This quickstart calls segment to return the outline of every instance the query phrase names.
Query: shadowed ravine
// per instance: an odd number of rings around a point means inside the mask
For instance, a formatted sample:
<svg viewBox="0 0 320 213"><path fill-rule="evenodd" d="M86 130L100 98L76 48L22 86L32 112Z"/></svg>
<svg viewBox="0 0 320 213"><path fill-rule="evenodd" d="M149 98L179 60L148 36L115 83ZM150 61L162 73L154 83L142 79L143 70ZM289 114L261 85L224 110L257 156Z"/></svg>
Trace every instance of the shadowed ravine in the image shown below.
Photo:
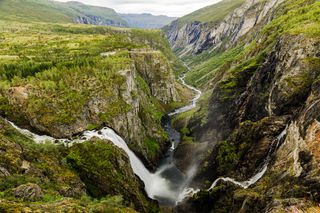
<svg viewBox="0 0 320 213"><path fill-rule="evenodd" d="M67 139L56 139L52 137L44 135L38 135L27 130L20 128L11 122L7 121L21 133L33 139L35 142L40 143L47 141L58 143L64 143L71 145L74 143L81 143L94 137L111 141L116 146L124 150L129 157L131 166L135 174L144 182L146 191L149 197L158 201L161 206L174 206L179 202L201 190L199 189L188 188L193 177L196 172L196 168L191 166L186 174L182 173L173 162L174 151L180 142L180 133L171 126L171 118L176 115L192 109L196 107L197 102L201 96L201 91L189 85L184 81L185 75L180 78L183 85L194 91L196 95L192 100L190 104L175 110L164 117L162 121L163 128L168 134L172 145L163 159L159 162L159 166L156 172L152 173L146 168L138 157L130 150L125 141L110 128L106 127L98 131L85 131L78 139L71 141ZM216 186L219 181L226 181L231 182L243 188L247 188L258 181L266 172L272 152L276 149L280 140L286 135L286 130L284 130L273 143L265 160L254 176L248 180L240 182L228 177L223 177L216 179L208 190L210 190Z"/></svg>
<svg viewBox="0 0 320 213"><path fill-rule="evenodd" d="M11 122L7 121L21 133L33 139L35 142L40 143L47 141L58 143L65 143L71 145L74 143L81 143L94 137L111 141L116 146L124 150L129 157L131 166L135 174L144 182L146 191L149 197L158 201L161 206L174 206L179 202L201 190L188 187L197 169L191 166L186 174L184 174L177 168L173 162L174 151L180 142L180 133L171 126L171 117L195 108L198 100L201 96L201 91L187 84L184 80L185 75L180 78L183 85L194 91L196 94L191 103L188 105L175 110L164 117L162 121L163 127L168 134L172 145L163 159L159 162L159 166L156 172L152 173L147 169L136 155L130 150L125 141L110 128L106 127L98 131L84 131L80 138L72 141L65 139L56 139L52 137L43 135L41 136L31 132L25 129L21 129ZM285 129L274 141L265 160L254 176L248 180L240 182L228 177L221 177L214 181L208 190L210 190L216 186L219 181L226 181L231 182L243 188L247 188L258 181L263 176L267 170L271 155L277 148L280 141L287 134Z"/></svg>
<svg viewBox="0 0 320 213"><path fill-rule="evenodd" d="M201 91L185 83L184 76L180 78L183 85L194 91L196 94L189 105L180 108L167 115L163 118L163 127L168 134L172 145L166 154L164 158L160 161L159 166L156 172L152 173L147 169L140 160L129 148L123 139L110 128L106 127L98 131L87 131L83 132L79 139L71 141L67 139L58 139L44 135L38 135L27 130L20 128L13 123L8 121L9 123L21 133L31 138L38 143L43 143L46 141L50 141L56 143L64 143L70 145L74 143L81 143L94 137L98 137L98 138L111 141L115 145L125 151L129 157L131 166L134 172L144 183L146 192L150 198L158 200L160 205L173 206L184 199L187 194L185 192L189 183L190 183L192 176L195 172L193 168L186 174L181 173L173 163L173 156L174 150L178 145L180 141L180 133L173 129L171 125L171 117L180 113L193 109L201 95Z"/></svg>

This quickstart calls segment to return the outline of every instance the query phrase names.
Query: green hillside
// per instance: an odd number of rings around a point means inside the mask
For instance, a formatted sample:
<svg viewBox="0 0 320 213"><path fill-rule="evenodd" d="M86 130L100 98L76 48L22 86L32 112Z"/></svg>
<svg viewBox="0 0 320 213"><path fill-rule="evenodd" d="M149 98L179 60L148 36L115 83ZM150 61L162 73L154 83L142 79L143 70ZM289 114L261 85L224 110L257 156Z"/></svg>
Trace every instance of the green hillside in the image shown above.
<svg viewBox="0 0 320 213"><path fill-rule="evenodd" d="M178 21L181 25L195 21L204 22L215 22L220 20L224 18L225 16L236 8L240 6L245 0L222 0L222 1L216 4L208 6L196 11L181 18Z"/></svg>
<svg viewBox="0 0 320 213"><path fill-rule="evenodd" d="M122 18L128 22L130 27L136 28L153 29L161 28L166 25L173 21L174 20L178 18L174 17L170 17L162 15L157 16L150 14L145 14L120 14Z"/></svg>
<svg viewBox="0 0 320 213"><path fill-rule="evenodd" d="M127 24L113 9L93 6L89 6L76 2L63 3L44 0L2 0L0 3L0 17L2 20L25 21L53 22L56 23L66 23L75 22L77 18L81 17L85 17L90 20L90 16L95 16L101 18L101 22L105 22L109 21L114 26L127 26Z"/></svg>

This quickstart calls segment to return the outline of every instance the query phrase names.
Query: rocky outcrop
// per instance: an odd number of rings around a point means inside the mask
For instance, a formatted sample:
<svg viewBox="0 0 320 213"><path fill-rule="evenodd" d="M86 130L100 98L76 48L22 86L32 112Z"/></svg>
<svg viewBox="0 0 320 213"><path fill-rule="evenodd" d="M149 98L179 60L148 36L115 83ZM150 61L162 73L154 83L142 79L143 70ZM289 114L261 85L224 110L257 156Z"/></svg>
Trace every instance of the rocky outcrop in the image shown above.
<svg viewBox="0 0 320 213"><path fill-rule="evenodd" d="M226 89L224 89L224 85L229 82L227 72L222 79L214 88L210 103L211 108L209 110L208 123L200 128L211 130L206 133L199 133L199 141L206 141L214 139L215 141L224 140L238 124L246 120L257 121L269 116L281 116L285 114L292 114L304 103L308 96L313 80L319 74L307 60L316 56L319 46L317 39L307 39L302 36L285 36L279 40L273 51L267 58L264 64L253 73L244 71L237 77L240 79L232 93L226 94Z"/></svg>
<svg viewBox="0 0 320 213"><path fill-rule="evenodd" d="M36 184L28 183L27 184L21 185L14 189L13 194L16 198L20 198L24 200L25 201L39 201L43 195L41 188Z"/></svg>
<svg viewBox="0 0 320 213"><path fill-rule="evenodd" d="M98 140L99 139L93 139L89 142L76 145L72 147L68 156L67 155L67 160L80 176L81 180L86 184L88 194L95 198L102 198L108 195L122 195L125 200L130 203L129 206L135 206L135 209L141 212L149 212L152 208L156 209L157 205L151 202L144 191L143 183L135 176L132 169L128 158L124 151L114 147L111 142Z"/></svg>
<svg viewBox="0 0 320 213"><path fill-rule="evenodd" d="M123 21L120 22L120 21L108 19L103 18L99 16L91 15L86 15L82 16L79 16L74 19L74 20L75 23L84 24L96 25L105 26L124 27L128 27L128 25Z"/></svg>
<svg viewBox="0 0 320 213"><path fill-rule="evenodd" d="M274 9L284 0L269 0L265 1L253 0L248 0L241 6L233 11L221 21L214 23L202 23L197 21L180 26L179 21L175 21L166 28L166 33L170 43L180 56L184 56L187 54L199 54L208 49L212 50L221 47L228 48L239 40L242 36L246 34L256 26L265 24L272 19Z"/></svg>
<svg viewBox="0 0 320 213"><path fill-rule="evenodd" d="M97 128L105 125L112 128L122 136L128 143L129 147L137 153L150 167L154 166L157 161L162 155L167 146L167 142L164 131L161 126L161 116L164 112L160 104L168 104L179 100L179 96L176 89L175 77L167 59L160 51L156 51L144 49L129 52L130 59L125 68L116 71L115 77L109 81L109 85L100 85L101 76L89 80L90 85L75 84L81 90L87 90L93 83L102 86L102 89L94 91L89 91L90 95L86 97L89 100L77 107L78 113L70 108L65 110L69 113L74 116L73 120L69 117L63 122L56 122L53 120L59 120L59 110L52 110L54 104L45 103L41 109L43 113L35 112L34 109L30 109L30 99L41 99L42 94L36 89L29 85L9 88L6 95L11 106L20 111L19 113L29 125L37 131L42 132L57 138L71 137L88 129L93 128ZM148 140L155 141L157 150L151 150L147 143Z"/></svg>
<svg viewBox="0 0 320 213"><path fill-rule="evenodd" d="M0 172L6 175L0 175L0 188L3 194L1 197L0 208L1 212L31 211L56 212L57 210L74 212L80 209L84 212L95 211L101 212L107 210L111 212L134 212L133 208L140 212L156 212L158 208L156 203L148 198L144 190L143 184L133 172L128 157L123 150L119 149L110 142L96 139L72 146L70 149L64 147L51 144L37 144L14 129L0 117L0 150L4 152L0 154ZM90 198L99 198L100 201L94 201ZM132 207L127 209L126 206Z"/></svg>
<svg viewBox="0 0 320 213"><path fill-rule="evenodd" d="M176 90L175 83L175 77L172 73L170 66L164 55L160 51L140 50L132 51L131 50L130 55L133 60L135 64L135 67L137 71L145 80L151 90L151 94L163 103L168 104L174 101L178 101L179 99L178 94Z"/></svg>

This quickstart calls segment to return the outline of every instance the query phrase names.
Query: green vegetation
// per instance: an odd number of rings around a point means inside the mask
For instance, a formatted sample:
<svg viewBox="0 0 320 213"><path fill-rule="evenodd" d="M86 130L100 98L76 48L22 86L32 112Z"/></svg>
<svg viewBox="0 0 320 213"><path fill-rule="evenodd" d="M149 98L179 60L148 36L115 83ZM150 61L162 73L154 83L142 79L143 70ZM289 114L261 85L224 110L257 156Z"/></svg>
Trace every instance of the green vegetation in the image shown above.
<svg viewBox="0 0 320 213"><path fill-rule="evenodd" d="M178 20L179 26L196 21L213 24L216 22L220 21L224 18L232 11L241 5L246 0L224 0L220 2L206 7L196 11L183 17L179 19Z"/></svg>
<svg viewBox="0 0 320 213"><path fill-rule="evenodd" d="M243 46L241 46L226 51L222 53L212 52L213 53L206 52L200 55L193 58L189 56L183 59L187 61L190 61L193 68L191 72L187 74L186 81L195 86L203 87L211 80L212 80L217 73L219 69L228 69L230 65L240 54L243 50Z"/></svg>
<svg viewBox="0 0 320 213"><path fill-rule="evenodd" d="M177 18L173 17L170 17L162 15L156 16L151 14L147 14L145 13L143 14L120 14L121 17L128 22L129 26L135 28L153 29L157 29L162 27L168 24Z"/></svg>
<svg viewBox="0 0 320 213"><path fill-rule="evenodd" d="M219 145L218 153L216 159L218 163L218 166L217 171L223 174L223 173L233 169L236 164L237 164L239 159L239 155L237 151L235 146L233 144L229 144L226 140Z"/></svg>
<svg viewBox="0 0 320 213"><path fill-rule="evenodd" d="M169 45L164 36L159 30L120 29L116 28L68 24L23 23L2 21L0 26L3 30L0 37L4 42L0 43L0 114L20 125L29 125L31 120L36 119L37 128L56 137L70 137L80 131L96 129L103 125L112 125L117 121L116 117L123 119L141 119L141 126L136 127L142 132L135 138L127 138L136 152L143 152L140 150L150 150L148 158L158 157L168 137L161 127L161 119L166 109L158 99L151 94L151 81L136 70L135 66L144 66L144 63L154 63L150 60L135 61L130 54L134 51L142 51L156 55L157 59L168 64L168 70L163 74L157 71L155 81L168 78L172 73L171 67L175 73L184 72L181 63L172 52ZM136 141L154 137L155 133L159 149L148 148L146 143ZM120 117L134 111L133 102L139 102L138 115L134 118ZM123 131L125 136L130 135L130 129L118 130ZM133 79L134 87L130 87L132 83L131 78ZM127 92L131 92L128 100ZM138 143L145 147L137 146Z"/></svg>
<svg viewBox="0 0 320 213"><path fill-rule="evenodd" d="M192 70L185 80L195 86L206 88L211 80L229 70L232 75L234 74L234 67L242 66L248 63L257 62L254 66L250 68L257 67L263 62L265 56L272 51L273 48L280 37L284 35L293 35L302 34L307 37L317 38L320 36L319 31L319 25L320 3L316 1L289 0L279 6L279 8L273 21L262 28L260 33L256 39L247 44L245 38L241 39L236 46L232 46L226 50L223 46L213 51L209 50L195 56L186 55L182 59L191 66ZM215 14L208 8L202 9L209 14ZM231 87L236 85L229 81ZM224 43L228 43L228 38L226 38ZM220 3L228 3L228 1L223 1ZM205 22L210 22L210 20L206 20ZM244 70L247 68L243 66ZM212 8L215 8L213 4ZM259 39L260 43L257 42Z"/></svg>
<svg viewBox="0 0 320 213"><path fill-rule="evenodd" d="M159 143L153 138L149 138L149 137L144 140L146 141L144 141L147 147L148 156L149 155L154 157L159 154L160 148Z"/></svg>
<svg viewBox="0 0 320 213"><path fill-rule="evenodd" d="M53 211L59 209L68 210L72 212L80 209L95 212L101 212L101 210L109 212L134 212L133 208L143 212L152 212L158 210L154 204L150 203L143 193L143 189L133 173L127 157L122 151L106 141L94 140L76 145L69 149L61 145L58 146L51 143L40 144L36 144L31 140L18 132L0 118L0 150L7 150L0 157L0 166L1 170L0 185L0 211L17 211L28 208L33 211L40 210ZM36 184L42 189L42 196L31 202L24 198L15 197L13 193L16 187L29 183Z"/></svg>
<svg viewBox="0 0 320 213"><path fill-rule="evenodd" d="M114 93L121 89L121 85L125 83L125 78L117 72L130 66L130 60L127 54L121 50L124 48L129 49L138 47L138 45L129 44L127 36L121 35L112 35L110 29L105 29L101 28L101 34L92 35L82 34L81 29L88 30L94 29L95 27L89 28L78 26L67 26L63 29L61 26L49 25L48 27L43 25L30 26L26 29L15 25L6 30L2 35L7 43L0 46L0 55L15 55L18 57L13 60L7 60L5 59L0 61L0 71L2 78L2 85L6 85L1 88L3 94L11 87L19 87L29 95L28 99L25 105L27 114L32 117L40 117L42 123L46 126L52 125L69 124L76 122L80 115L83 111L85 106L93 96L100 97L109 97L109 103L106 107L113 116L128 110L124 100L118 98ZM107 57L101 57L100 52L119 51L118 55ZM45 33L39 38L37 33L33 33L33 27L42 29ZM73 32L69 33L55 33L59 29L79 31L80 33ZM15 34L8 32L10 28L17 30ZM103 35L109 32L109 35ZM114 98L110 97L114 94Z"/></svg>
<svg viewBox="0 0 320 213"><path fill-rule="evenodd" d="M72 23L79 17L85 17L91 21L89 16L99 16L103 22L110 25L117 26L127 26L127 22L122 19L113 9L100 7L90 6L86 5L76 2L72 2L64 3L45 0L2 0L0 3L0 9L1 7L0 16L1 20L20 21L26 22L35 21L41 22L60 23Z"/></svg>

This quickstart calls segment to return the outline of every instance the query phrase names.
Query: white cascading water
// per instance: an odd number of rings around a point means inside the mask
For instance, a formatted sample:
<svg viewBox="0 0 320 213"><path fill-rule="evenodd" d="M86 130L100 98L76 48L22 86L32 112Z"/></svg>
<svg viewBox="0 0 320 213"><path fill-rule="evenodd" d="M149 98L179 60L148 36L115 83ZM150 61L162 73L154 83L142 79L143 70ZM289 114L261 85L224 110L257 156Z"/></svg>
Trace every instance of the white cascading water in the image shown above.
<svg viewBox="0 0 320 213"><path fill-rule="evenodd" d="M56 139L52 137L44 135L38 135L27 130L20 128L13 123L8 121L13 127L26 136L32 138L37 143L44 143L48 141L54 143L62 143L67 145L71 145L75 143L81 143L95 137L105 140L109 140L116 146L124 150L129 158L131 166L135 174L144 182L146 191L149 197L154 199L161 200L166 199L169 203L174 204L184 199L188 195L186 187L190 181L192 175L187 174L185 175L181 174L181 177L173 177L174 181L171 180L166 173L170 173L170 170L174 170L175 176L180 172L172 162L166 162L161 166L158 169L155 173L151 173L143 164L140 160L129 148L123 139L110 128L106 127L98 131L85 131L80 137L80 139L71 140L65 139ZM184 81L185 75L180 78L182 84L194 91L197 94L190 104L175 111L169 114L169 117L192 109L196 107L196 104L201 95L201 91L189 85ZM177 145L176 141L172 141L172 146L170 152L172 154Z"/></svg>
<svg viewBox="0 0 320 213"><path fill-rule="evenodd" d="M183 85L192 90L196 93L195 97L192 100L191 104L188 105L175 110L167 115L172 116L173 116L190 110L196 107L196 104L200 97L201 97L202 93L201 91L192 86L187 84L184 79L185 79L186 75L185 73L183 76L179 78Z"/></svg>
<svg viewBox="0 0 320 213"><path fill-rule="evenodd" d="M116 146L124 150L127 154L129 158L131 166L135 174L144 182L146 191L149 197L155 199L167 199L172 203L176 204L200 191L200 189L187 188L195 172L196 168L191 168L184 177L174 182L179 182L179 186L171 186L173 185L171 180L165 176L165 172L171 169L176 169L174 164L171 162L166 162L154 173L150 173L139 159L129 148L123 139L110 128L106 127L98 131L85 131L80 138L75 140L61 139L56 139L52 137L44 135L38 135L25 129L21 129L12 122L8 121L11 125L21 133L33 139L37 143L43 143L47 141L58 143L70 144L71 145L75 143L81 143L95 137L105 140L109 140ZM277 148L281 139L286 135L286 128L277 138L272 145L265 161L259 172L247 181L240 182L228 177L223 177L216 179L208 190L210 190L216 186L219 181L229 181L245 189L255 183L264 175L267 170L275 141L276 143L275 149ZM197 102L201 96L201 91L189 85L184 81L185 75L180 78L183 85L194 91L196 94L191 103L168 114L170 117L190 110L196 107ZM177 145L173 140L170 152L172 154Z"/></svg>
<svg viewBox="0 0 320 213"><path fill-rule="evenodd" d="M124 150L127 154L129 158L131 166L135 174L143 181L145 185L145 189L149 197L155 198L155 196L164 197L171 199L175 199L173 193L169 188L166 180L160 176L161 170L160 170L153 174L148 171L143 164L139 159L129 148L123 139L118 135L111 129L106 127L98 131L86 131L82 134L81 139L78 139L71 141L67 139L56 139L52 137L44 135L38 135L29 131L29 130L19 128L19 127L12 123L13 122L8 121L11 125L21 133L28 137L34 140L36 143L55 142L71 144L76 143L81 143L95 137L99 138L103 140L108 140L112 142L116 146Z"/></svg>
<svg viewBox="0 0 320 213"><path fill-rule="evenodd" d="M240 182L233 179L234 178L226 177L222 177L215 180L212 184L208 190L210 190L214 188L218 183L220 181L230 182L243 188L246 189L250 186L254 184L263 177L263 176L267 170L273 151L277 149L281 140L284 138L287 133L287 128L285 128L277 137L272 143L268 153L267 157L264 162L262 166L259 170L257 174L256 174L248 180Z"/></svg>

